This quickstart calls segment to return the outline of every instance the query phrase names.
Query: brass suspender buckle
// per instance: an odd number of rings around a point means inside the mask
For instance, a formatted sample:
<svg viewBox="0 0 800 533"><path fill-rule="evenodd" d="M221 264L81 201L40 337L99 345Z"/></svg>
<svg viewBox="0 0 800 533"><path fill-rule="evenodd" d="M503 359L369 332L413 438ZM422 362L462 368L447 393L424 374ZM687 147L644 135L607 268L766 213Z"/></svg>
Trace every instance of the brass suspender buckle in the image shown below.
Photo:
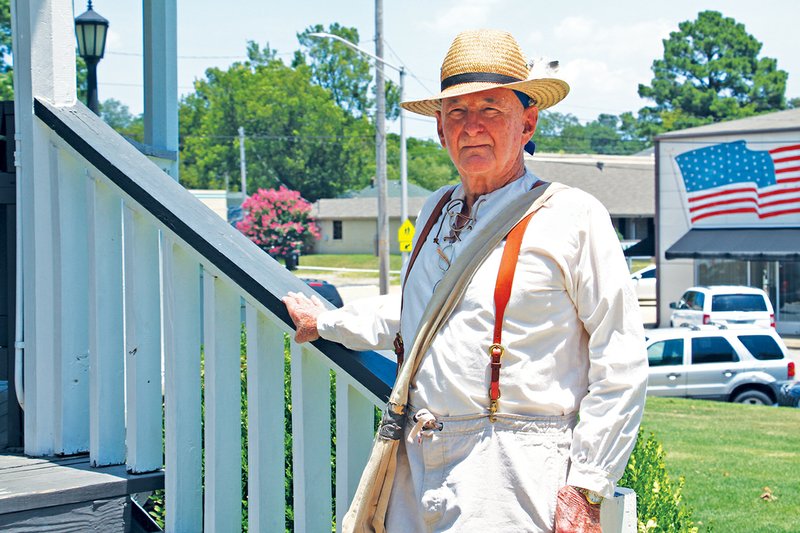
<svg viewBox="0 0 800 533"><path fill-rule="evenodd" d="M495 357L493 356L501 357L504 353L504 348L502 345L498 344L495 343L490 346L488 351L490 356Z"/></svg>
<svg viewBox="0 0 800 533"><path fill-rule="evenodd" d="M502 345L495 343L489 347L489 354L491 358L490 364L493 368L495 364L499 366L499 361L505 351ZM490 401L489 408L489 418L490 422L495 422L497 418L496 414L498 410L498 400L500 396L499 385L498 386L498 398L492 398L492 389L490 385L489 396Z"/></svg>

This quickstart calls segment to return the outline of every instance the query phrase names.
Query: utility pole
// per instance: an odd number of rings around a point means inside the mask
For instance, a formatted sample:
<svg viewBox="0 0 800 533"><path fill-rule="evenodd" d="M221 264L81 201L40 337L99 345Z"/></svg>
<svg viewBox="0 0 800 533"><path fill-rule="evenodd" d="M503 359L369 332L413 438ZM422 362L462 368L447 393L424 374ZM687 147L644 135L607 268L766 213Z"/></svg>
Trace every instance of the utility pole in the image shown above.
<svg viewBox="0 0 800 533"><path fill-rule="evenodd" d="M378 235L379 279L380 294L388 294L389 286L388 280L389 264L389 230L386 151L385 118L385 92L384 73L380 65L376 64L376 179L378 187ZM383 58L383 0L375 0L376 55L382 62Z"/></svg>
<svg viewBox="0 0 800 533"><path fill-rule="evenodd" d="M242 204L246 200L247 194L246 162L245 153L245 131L243 127L239 127L238 130L239 135L240 157L241 188L242 196Z"/></svg>
<svg viewBox="0 0 800 533"><path fill-rule="evenodd" d="M406 111L401 107L400 112L400 134L401 138L400 153L401 159L400 163L401 185L401 225L408 219L407 168L407 159L405 123L405 115ZM326 38L336 40L376 61L376 74L379 69L378 65L385 66L395 70L400 74L399 82L400 102L404 97L405 70L404 66L397 66L387 62L381 58L359 47L355 44L337 35L323 32L315 32L307 35L318 38ZM402 252L404 265L409 257L409 252ZM376 131L378 128L377 119L376 121Z"/></svg>
<svg viewBox="0 0 800 533"><path fill-rule="evenodd" d="M407 175L407 146L405 126L405 110L401 106L400 111L400 134L401 138L400 151L400 171L401 193L401 209L400 224L403 225L408 218L408 198ZM401 103L404 98L404 90L405 70L402 66L399 71L400 79L399 88L400 92L399 97ZM402 261L404 266L407 262L410 254L407 252L402 252Z"/></svg>

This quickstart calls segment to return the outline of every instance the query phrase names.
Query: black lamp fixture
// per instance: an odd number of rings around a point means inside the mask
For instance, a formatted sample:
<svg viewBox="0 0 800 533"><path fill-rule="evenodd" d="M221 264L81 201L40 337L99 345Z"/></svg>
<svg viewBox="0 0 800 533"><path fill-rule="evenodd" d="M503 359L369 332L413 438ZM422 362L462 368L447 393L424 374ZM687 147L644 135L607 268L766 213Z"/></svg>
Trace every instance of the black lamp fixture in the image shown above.
<svg viewBox="0 0 800 533"><path fill-rule="evenodd" d="M104 54L108 25L108 20L92 10L92 1L88 0L88 10L75 19L76 34L79 54L84 60L87 66L87 100L88 106L95 114L99 114L99 105L97 93L97 78L96 74L97 64Z"/></svg>

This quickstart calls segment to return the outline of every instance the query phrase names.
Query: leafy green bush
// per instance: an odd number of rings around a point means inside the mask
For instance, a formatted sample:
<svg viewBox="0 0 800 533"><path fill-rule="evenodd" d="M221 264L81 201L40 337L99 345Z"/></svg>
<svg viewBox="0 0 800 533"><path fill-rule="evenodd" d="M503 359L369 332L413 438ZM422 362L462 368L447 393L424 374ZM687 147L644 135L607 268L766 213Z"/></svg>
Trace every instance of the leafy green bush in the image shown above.
<svg viewBox="0 0 800 533"><path fill-rule="evenodd" d="M659 532L672 533L695 533L699 530L692 523L692 510L682 502L682 492L684 481L683 476L675 483L669 478L665 465L665 450L652 432L645 440L642 430L640 430L637 442L619 485L632 489L636 492L638 527L639 533Z"/></svg>

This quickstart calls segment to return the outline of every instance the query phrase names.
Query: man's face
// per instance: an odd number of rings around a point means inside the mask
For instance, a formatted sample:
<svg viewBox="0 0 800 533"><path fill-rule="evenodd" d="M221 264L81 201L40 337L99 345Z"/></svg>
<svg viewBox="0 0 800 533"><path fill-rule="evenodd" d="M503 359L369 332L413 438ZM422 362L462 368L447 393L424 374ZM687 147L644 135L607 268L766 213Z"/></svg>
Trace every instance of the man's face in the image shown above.
<svg viewBox="0 0 800 533"><path fill-rule="evenodd" d="M467 189L478 194L484 194L497 189L520 176L524 168L522 149L535 131L538 111L534 106L524 109L515 94L510 89L498 88L481 92L443 99L441 111L437 115L437 127L441 144L445 147L458 170Z"/></svg>

